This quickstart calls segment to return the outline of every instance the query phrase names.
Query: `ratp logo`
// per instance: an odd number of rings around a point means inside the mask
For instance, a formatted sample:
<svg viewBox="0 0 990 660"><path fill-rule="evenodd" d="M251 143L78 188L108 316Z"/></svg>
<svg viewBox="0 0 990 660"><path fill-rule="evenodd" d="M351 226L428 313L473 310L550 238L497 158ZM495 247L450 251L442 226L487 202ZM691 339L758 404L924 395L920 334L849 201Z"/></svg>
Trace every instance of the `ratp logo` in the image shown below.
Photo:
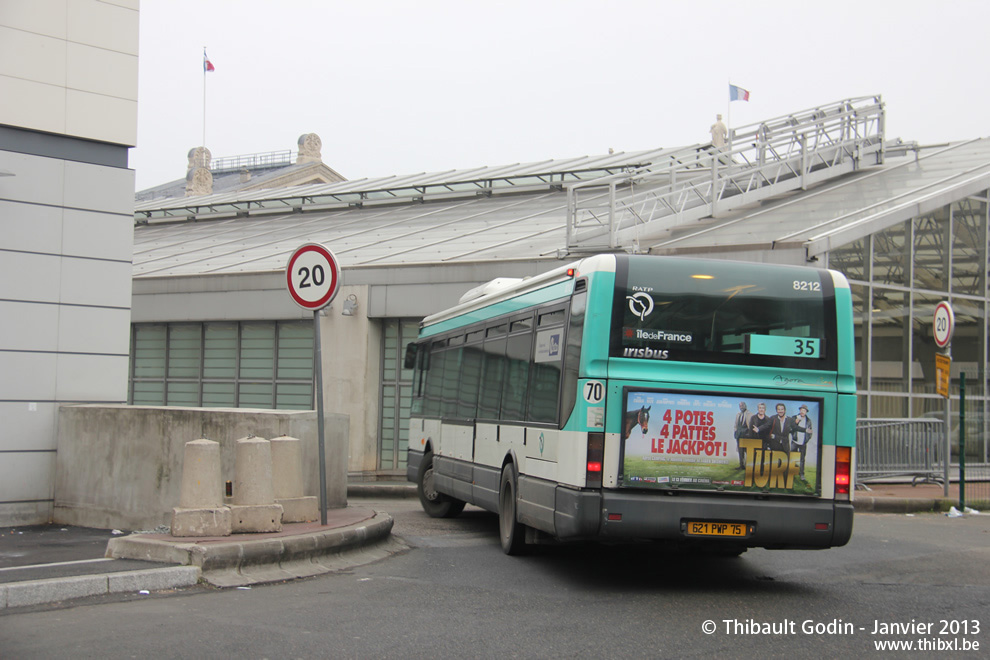
<svg viewBox="0 0 990 660"><path fill-rule="evenodd" d="M642 320L651 314L654 309L654 302L651 296L644 292L639 292L627 297L630 311L636 316Z"/></svg>

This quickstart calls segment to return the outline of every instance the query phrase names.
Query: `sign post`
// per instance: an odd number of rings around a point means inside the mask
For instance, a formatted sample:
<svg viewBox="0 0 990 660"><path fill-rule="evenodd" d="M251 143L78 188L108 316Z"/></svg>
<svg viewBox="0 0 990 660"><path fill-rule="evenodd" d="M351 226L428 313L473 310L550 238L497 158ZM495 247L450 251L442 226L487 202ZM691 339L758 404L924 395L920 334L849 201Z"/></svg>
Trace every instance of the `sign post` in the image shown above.
<svg viewBox="0 0 990 660"><path fill-rule="evenodd" d="M295 303L314 313L316 388L320 489L319 497L321 513L321 525L327 525L326 469L325 448L321 336L319 317L322 309L330 304L338 292L340 283L340 270L338 261L331 251L319 243L308 243L299 247L290 257L286 270L286 284L289 293Z"/></svg>
<svg viewBox="0 0 990 660"><path fill-rule="evenodd" d="M933 334L936 345L941 349L946 349L944 354L936 353L936 392L946 399L946 418L944 476L944 495L948 497L949 489L949 466L951 459L951 399L950 394L951 372L951 342L954 331L955 323L954 313L950 303L943 301L936 306L933 318Z"/></svg>

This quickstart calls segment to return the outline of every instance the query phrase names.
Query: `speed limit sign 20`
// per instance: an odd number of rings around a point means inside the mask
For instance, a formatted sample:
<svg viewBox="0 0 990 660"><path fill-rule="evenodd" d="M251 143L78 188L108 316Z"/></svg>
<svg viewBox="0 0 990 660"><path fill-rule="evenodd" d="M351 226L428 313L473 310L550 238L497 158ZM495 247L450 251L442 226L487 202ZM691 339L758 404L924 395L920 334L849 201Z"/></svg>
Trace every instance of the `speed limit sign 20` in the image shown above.
<svg viewBox="0 0 990 660"><path fill-rule="evenodd" d="M940 348L945 348L951 341L954 331L955 321L953 309L949 303L944 301L937 304L933 317L933 333L936 344Z"/></svg>
<svg viewBox="0 0 990 660"><path fill-rule="evenodd" d="M286 280L288 291L295 302L306 310L316 311L330 304L338 292L340 280L340 269L336 258L330 250L318 243L308 243L297 249L290 257L286 271Z"/></svg>

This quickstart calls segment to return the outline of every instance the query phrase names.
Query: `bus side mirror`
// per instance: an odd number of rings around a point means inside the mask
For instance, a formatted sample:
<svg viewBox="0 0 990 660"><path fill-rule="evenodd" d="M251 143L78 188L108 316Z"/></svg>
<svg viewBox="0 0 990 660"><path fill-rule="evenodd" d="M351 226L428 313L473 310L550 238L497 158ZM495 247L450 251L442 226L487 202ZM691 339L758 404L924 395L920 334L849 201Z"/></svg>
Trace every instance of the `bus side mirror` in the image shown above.
<svg viewBox="0 0 990 660"><path fill-rule="evenodd" d="M414 369L416 365L416 357L417 359L419 345L414 343L407 344L404 360L404 369Z"/></svg>

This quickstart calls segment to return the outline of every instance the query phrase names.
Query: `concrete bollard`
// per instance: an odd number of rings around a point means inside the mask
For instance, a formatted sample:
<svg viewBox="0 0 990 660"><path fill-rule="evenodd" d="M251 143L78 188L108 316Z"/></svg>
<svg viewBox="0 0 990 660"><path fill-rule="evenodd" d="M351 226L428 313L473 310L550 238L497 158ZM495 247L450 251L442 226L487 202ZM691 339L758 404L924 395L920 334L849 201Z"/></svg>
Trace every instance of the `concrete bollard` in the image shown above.
<svg viewBox="0 0 990 660"><path fill-rule="evenodd" d="M231 534L231 509L222 504L222 495L220 453L219 443L204 439L187 442L184 447L183 466L180 496L180 506L172 509L171 536L183 537L226 536Z"/></svg>
<svg viewBox="0 0 990 660"><path fill-rule="evenodd" d="M220 456L219 443L205 439L193 440L184 445L184 457L180 496L180 508L216 508L222 506Z"/></svg>
<svg viewBox="0 0 990 660"><path fill-rule="evenodd" d="M232 532L274 532L281 531L282 506L275 503L272 476L272 458L270 442L263 438L251 437L237 440L235 452L235 473L233 503L232 507Z"/></svg>
<svg viewBox="0 0 990 660"><path fill-rule="evenodd" d="M315 521L319 516L319 506L317 496L304 496L302 443L300 439L284 436L283 437L271 439L272 477L275 501L283 507L282 523L286 523Z"/></svg>

